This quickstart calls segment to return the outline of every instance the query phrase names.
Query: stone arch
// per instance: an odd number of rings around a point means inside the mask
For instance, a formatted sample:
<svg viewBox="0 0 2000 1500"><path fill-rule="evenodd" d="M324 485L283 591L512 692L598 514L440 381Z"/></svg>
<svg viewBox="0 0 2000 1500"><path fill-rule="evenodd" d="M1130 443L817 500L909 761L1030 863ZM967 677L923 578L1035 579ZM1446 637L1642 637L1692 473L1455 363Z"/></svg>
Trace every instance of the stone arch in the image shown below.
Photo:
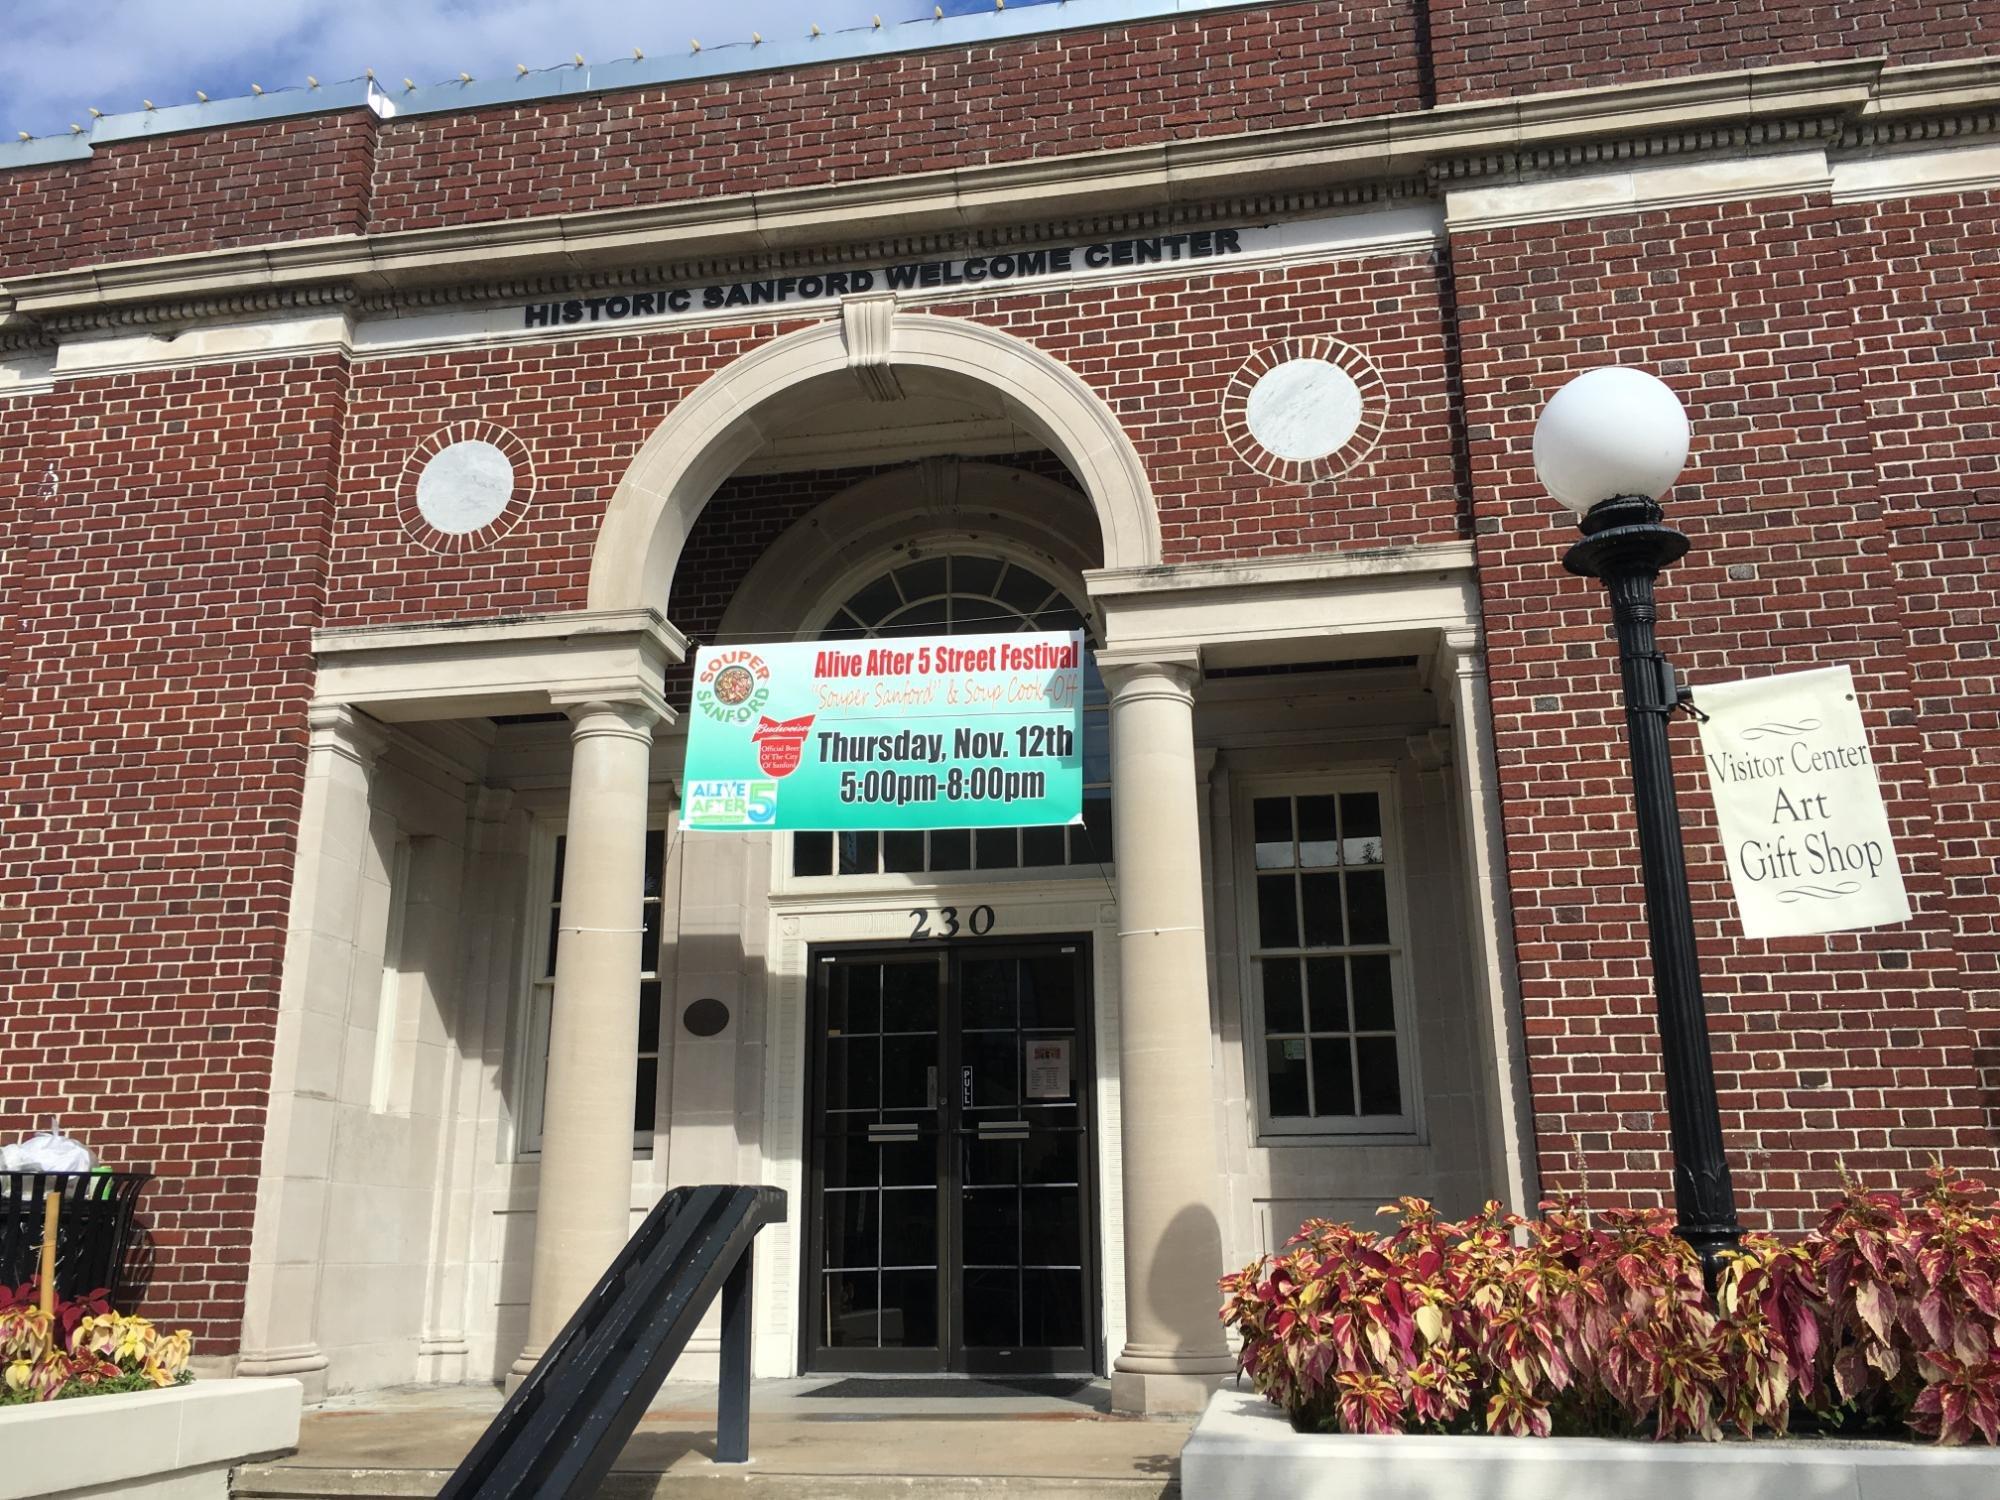
<svg viewBox="0 0 2000 1500"><path fill-rule="evenodd" d="M765 344L719 371L677 405L643 446L612 496L593 554L587 603L593 611L664 605L690 528L715 490L766 442L757 411L789 389L851 368L864 375L899 369L934 370L995 388L1019 424L1047 444L1078 479L1097 518L1105 568L1156 565L1162 560L1157 514L1143 465L1115 416L1083 380L1054 357L1001 331L963 319L899 312L883 318L829 320ZM872 325L858 341L851 331L863 323Z"/></svg>

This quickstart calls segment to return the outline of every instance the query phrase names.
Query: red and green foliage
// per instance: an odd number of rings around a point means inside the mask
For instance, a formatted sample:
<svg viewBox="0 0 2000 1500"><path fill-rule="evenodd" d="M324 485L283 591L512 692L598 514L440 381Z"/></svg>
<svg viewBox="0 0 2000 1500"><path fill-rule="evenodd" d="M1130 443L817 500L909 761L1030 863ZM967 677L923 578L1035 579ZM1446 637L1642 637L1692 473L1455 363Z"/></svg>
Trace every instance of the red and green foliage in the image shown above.
<svg viewBox="0 0 2000 1500"><path fill-rule="evenodd" d="M149 1389L186 1382L192 1336L185 1330L163 1336L147 1320L113 1313L103 1290L56 1302L53 1317L41 1311L37 1284L32 1281L17 1289L0 1288L0 1405Z"/></svg>
<svg viewBox="0 0 2000 1500"><path fill-rule="evenodd" d="M1313 1220L1281 1252L1223 1279L1223 1320L1240 1331L1242 1371L1302 1429L1350 1432L1489 1432L1533 1437L1552 1433L1718 1439L1724 1431L1785 1433L1793 1424L1848 1431L1912 1431L1943 1443L2000 1442L2000 1215L1984 1186L1938 1168L1910 1195L1849 1186L1818 1228L1794 1244L1752 1234L1726 1263L1711 1301L1694 1252L1674 1235L1665 1210L1592 1212L1569 1202L1543 1204L1543 1218L1526 1220L1491 1205L1467 1221L1444 1222L1425 1201L1407 1198L1383 1210L1400 1220L1386 1235Z"/></svg>

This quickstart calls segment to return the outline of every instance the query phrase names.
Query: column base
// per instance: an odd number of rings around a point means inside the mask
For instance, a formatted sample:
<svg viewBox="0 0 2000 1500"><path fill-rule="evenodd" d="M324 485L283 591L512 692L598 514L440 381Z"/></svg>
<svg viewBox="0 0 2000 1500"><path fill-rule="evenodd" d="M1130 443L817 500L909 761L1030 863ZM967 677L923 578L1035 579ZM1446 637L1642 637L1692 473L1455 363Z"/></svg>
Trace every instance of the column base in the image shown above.
<svg viewBox="0 0 2000 1500"><path fill-rule="evenodd" d="M504 1395L511 1398L532 1371L545 1351L545 1347L531 1345L523 1348L504 1376Z"/></svg>
<svg viewBox="0 0 2000 1500"><path fill-rule="evenodd" d="M1210 1397L1230 1375L1232 1365L1215 1371L1191 1371L1167 1373L1114 1370L1111 1379L1111 1407L1114 1412L1127 1415L1172 1416L1198 1414L1204 1410Z"/></svg>
<svg viewBox="0 0 2000 1500"><path fill-rule="evenodd" d="M318 1346L308 1344L289 1348L239 1353L235 1362L234 1374L239 1377L289 1377L299 1381L303 1389L303 1402L310 1404L323 1400L327 1396L329 1358Z"/></svg>

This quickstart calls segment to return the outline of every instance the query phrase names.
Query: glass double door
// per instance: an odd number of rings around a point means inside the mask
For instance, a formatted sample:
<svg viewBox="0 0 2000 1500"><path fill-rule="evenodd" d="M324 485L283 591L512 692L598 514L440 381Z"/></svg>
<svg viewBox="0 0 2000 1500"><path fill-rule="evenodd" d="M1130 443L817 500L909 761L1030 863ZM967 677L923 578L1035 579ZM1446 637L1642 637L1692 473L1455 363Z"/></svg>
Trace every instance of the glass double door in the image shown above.
<svg viewBox="0 0 2000 1500"><path fill-rule="evenodd" d="M1087 948L1078 941L1024 945L981 942L919 950L816 953L809 1145L810 1197L804 1352L809 1371L1089 1373L1100 1363L1094 1254Z"/></svg>

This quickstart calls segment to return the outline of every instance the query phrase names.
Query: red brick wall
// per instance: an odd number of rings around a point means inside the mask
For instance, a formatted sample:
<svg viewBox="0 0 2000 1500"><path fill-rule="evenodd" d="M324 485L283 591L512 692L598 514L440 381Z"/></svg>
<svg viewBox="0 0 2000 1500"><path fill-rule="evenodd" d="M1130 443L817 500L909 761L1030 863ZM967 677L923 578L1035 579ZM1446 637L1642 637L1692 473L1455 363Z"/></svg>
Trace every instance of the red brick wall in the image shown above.
<svg viewBox="0 0 2000 1500"><path fill-rule="evenodd" d="M1444 357L1446 326L1430 256L1414 254L1359 263L1230 273L972 300L931 310L986 321L1055 354L1109 403L1135 444L1153 485L1168 559L1296 553L1322 546L1377 547L1450 539L1461 534ZM727 362L803 323L796 321L446 353L367 363L356 369L329 604L331 623L356 624L452 615L470 617L582 607L587 591L590 550L605 506L638 449L675 403ZM1366 353L1387 384L1389 424L1367 458L1341 477L1304 485L1271 479L1245 467L1228 445L1220 417L1226 386L1249 356L1286 338L1336 338ZM472 417L501 423L533 453L537 494L525 519L492 546L444 557L427 552L404 530L398 496L410 450L440 425Z"/></svg>
<svg viewBox="0 0 2000 1500"><path fill-rule="evenodd" d="M1889 0L1720 0L1664 5L1642 0L1432 0L1429 26L1437 102L1446 103L1720 71L1873 56L1910 64L1983 55L2000 48L2000 5L1991 0L1931 0L1913 6Z"/></svg>
<svg viewBox="0 0 2000 1500"><path fill-rule="evenodd" d="M0 501L13 491L11 540L19 637L4 689L5 757L0 759L0 961L0 1117L9 1127L58 1120L116 1167L148 1167L159 1176L140 1204L160 1258L147 1309L192 1328L203 1355L236 1347L267 1098L312 671L308 633L320 609L346 371L337 360L319 359L75 382L37 401L0 403Z"/></svg>
<svg viewBox="0 0 2000 1500"><path fill-rule="evenodd" d="M1319 122L1329 114L1362 115L1415 108L1419 102L1419 60L1409 0L1339 0L1223 12L743 77L385 124L370 223L384 230L542 213L609 208L721 193L741 193Z"/></svg>
<svg viewBox="0 0 2000 1500"><path fill-rule="evenodd" d="M1822 938L1753 941L1736 937L1692 725L1674 731L1698 926L1731 1160L1754 1219L1795 1229L1836 1185L1839 1165L1877 1178L1912 1174L1936 1154L1991 1171L1994 1136L1975 1058L1992 1043L1992 864L1972 870L1993 839L1990 747L1983 788L1963 738L1992 737L1992 595L1966 598L1967 618L1945 625L1938 595L1992 577L1976 531L1992 522L1991 468L1980 411L1994 373L1989 300L1970 296L1969 262L1991 255L1991 217L1949 227L1974 239L1918 269L1911 251L1926 230L1885 213L1790 199L1459 235L1453 242L1485 617L1538 1140L1547 1185L1657 1202L1669 1180L1643 921L1606 611L1597 585L1563 575L1558 557L1575 533L1534 480L1528 440L1540 405L1570 374L1614 358L1658 371L1687 401L1697 439L1690 467L1670 506L1695 548L1662 582L1663 638L1692 684L1841 661L1854 667L1915 914L1908 926ZM1934 329L1921 309L1941 283L1956 295L1946 330ZM1987 1006L1968 1009L1968 970L1984 970ZM1968 465L1925 445L1962 434Z"/></svg>
<svg viewBox="0 0 2000 1500"><path fill-rule="evenodd" d="M86 265L358 232L363 226L373 142L373 115L365 109L115 143L94 150L88 162L0 172L0 279Z"/></svg>

